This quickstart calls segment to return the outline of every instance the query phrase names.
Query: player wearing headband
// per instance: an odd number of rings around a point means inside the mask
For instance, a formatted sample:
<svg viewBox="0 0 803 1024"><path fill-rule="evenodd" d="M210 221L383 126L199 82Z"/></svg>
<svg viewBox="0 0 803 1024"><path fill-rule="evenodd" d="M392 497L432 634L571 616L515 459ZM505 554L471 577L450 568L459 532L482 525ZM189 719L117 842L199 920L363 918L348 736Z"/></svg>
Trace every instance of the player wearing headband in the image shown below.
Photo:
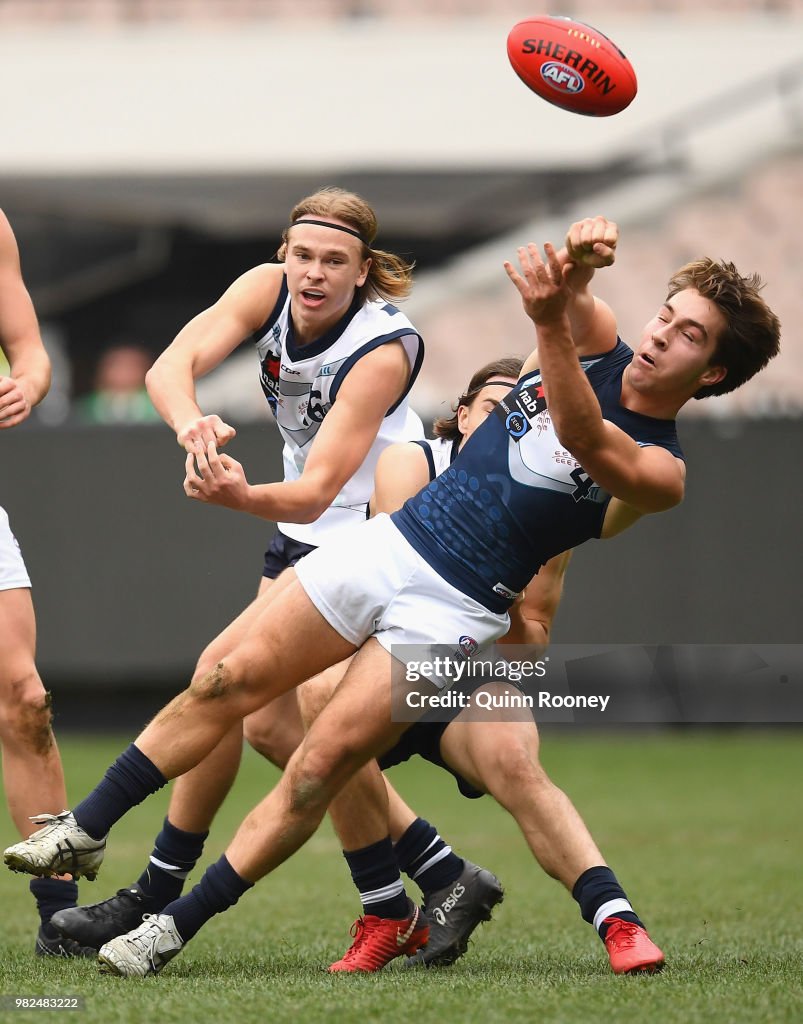
<svg viewBox="0 0 803 1024"><path fill-rule="evenodd" d="M378 226L374 211L360 196L330 187L303 199L294 207L275 263L258 266L240 277L213 306L192 319L147 374L151 399L187 453L185 491L190 498L243 511L278 522L279 529L266 553L258 598L205 650L197 671L208 671L238 643L281 572L348 525L365 519L377 458L389 443L423 436L422 424L407 406L407 395L423 360L423 343L408 318L392 303L409 293L412 268L398 256L372 247ZM185 880L200 855L214 816L237 776L244 728L238 723L199 767L176 781L166 819L141 878L105 901L58 915L56 922L63 932L94 948L140 924L144 913L156 913L180 894ZM219 452L236 434L217 414L203 414L195 397L195 383L249 337L257 348L262 389L284 440L282 483L250 484L240 463ZM418 819L394 793L397 803L414 821L399 865L389 838L374 853L362 887L366 914L395 924L411 914L398 869L416 871L425 894L441 891L468 870L481 871L457 856L430 823ZM263 755L282 768L304 735L294 692L253 713L244 724L246 736ZM341 801L343 819L370 814L357 780L352 796ZM492 874L481 872L469 899L486 900L486 890L499 888ZM408 944L411 951L424 935L423 918Z"/></svg>
<svg viewBox="0 0 803 1024"><path fill-rule="evenodd" d="M347 674L293 756L278 784L244 820L222 858L208 869L193 891L100 950L101 963L114 974L139 977L158 972L214 915L231 907L258 880L273 871L313 834L335 795L401 737L410 723L393 718L394 701L405 698L405 670L392 655L395 645L446 645L463 658L507 633L510 607L539 567L557 554L590 539L616 536L644 515L670 509L684 498L685 468L673 420L687 400L731 392L760 371L779 350L780 324L760 295L760 278L741 275L733 265L705 257L680 269L634 350L618 339L614 314L588 289L595 269L613 264L619 228L597 216L572 225L560 253L547 242L543 260L535 244L518 249L520 270L505 266L537 331L538 350L526 363L518 383L479 428L451 466L389 518L381 514L314 552L283 579L273 599L262 606L238 647L169 703L114 763L86 800L4 854L9 867L41 876L75 863L96 871L110 828L132 807L199 762L238 721L273 697L354 654ZM628 909L608 879L580 898L585 916L609 931ZM400 926L395 940L403 945L411 931Z"/></svg>

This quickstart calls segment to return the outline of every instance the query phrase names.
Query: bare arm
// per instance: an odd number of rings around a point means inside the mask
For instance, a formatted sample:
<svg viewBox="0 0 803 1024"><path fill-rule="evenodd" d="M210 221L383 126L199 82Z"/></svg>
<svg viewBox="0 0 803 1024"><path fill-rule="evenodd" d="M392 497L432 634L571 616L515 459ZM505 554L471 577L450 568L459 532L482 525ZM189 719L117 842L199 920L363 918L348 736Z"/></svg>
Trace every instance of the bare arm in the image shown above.
<svg viewBox="0 0 803 1024"><path fill-rule="evenodd" d="M568 296L566 309L577 356L599 355L609 351L615 346L617 338L616 319L610 307L591 292L590 287L596 269L612 264L619 233L617 224L602 217L595 217L576 222L569 229L564 246L555 256L564 269ZM522 370L522 375L540 367L537 348L527 359Z"/></svg>
<svg viewBox="0 0 803 1024"><path fill-rule="evenodd" d="M247 512L268 520L304 523L314 522L334 501L345 484L355 473L366 457L377 435L383 418L403 392L410 374L410 365L401 342L390 342L365 355L346 376L334 404L325 417L313 442L301 476L298 480L254 485L248 483L241 465L226 455L218 454L213 443L209 445L206 454L196 455L197 473L193 463L193 456L188 455L185 491L191 497Z"/></svg>
<svg viewBox="0 0 803 1024"><path fill-rule="evenodd" d="M561 264L551 244L547 243L544 250L548 261L545 265L536 246L532 244L518 251L522 275L506 262L507 273L521 294L525 310L536 325L540 367L550 415L559 440L569 450L595 482L638 512L647 513L668 509L683 500L684 470L680 461L660 447L641 448L629 435L603 418L598 401L579 363L566 308L570 296L566 281L571 269L570 264Z"/></svg>
<svg viewBox="0 0 803 1024"><path fill-rule="evenodd" d="M7 358L11 370L8 376L0 376L0 429L7 429L24 421L30 414L32 408L41 401L49 389L51 376L50 360L43 346L33 305L22 277L18 249L12 229L5 216L0 210L0 346Z"/></svg>
<svg viewBox="0 0 803 1024"><path fill-rule="evenodd" d="M541 652L546 649L549 643L551 626L562 596L565 577L571 556L571 550L555 556L547 561L527 586L521 598L509 610L511 625L507 634L497 642L507 644L523 644L535 646Z"/></svg>
<svg viewBox="0 0 803 1024"><path fill-rule="evenodd" d="M152 402L164 420L176 433L179 444L189 452L204 453L210 441L221 447L235 436L235 430L216 415L204 415L196 401L195 382L217 366L252 333L260 327L277 301L284 271L280 265L264 264L247 272L235 281L214 305L203 311L187 324L159 357L146 375L146 385Z"/></svg>
<svg viewBox="0 0 803 1024"><path fill-rule="evenodd" d="M375 472L374 480L375 488L370 507L372 516L383 512L389 514L401 508L405 501L429 483L429 468L426 456L421 446L410 442L402 442L391 445L383 451L379 458Z"/></svg>

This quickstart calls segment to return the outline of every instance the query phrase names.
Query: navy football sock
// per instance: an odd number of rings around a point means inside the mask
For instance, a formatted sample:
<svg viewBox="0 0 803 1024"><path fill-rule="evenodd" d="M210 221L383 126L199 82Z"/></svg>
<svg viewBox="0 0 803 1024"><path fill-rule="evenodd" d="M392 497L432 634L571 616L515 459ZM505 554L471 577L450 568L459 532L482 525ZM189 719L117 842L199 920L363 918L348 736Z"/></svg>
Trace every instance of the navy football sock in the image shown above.
<svg viewBox="0 0 803 1024"><path fill-rule="evenodd" d="M145 798L165 786L167 780L149 758L132 743L107 771L103 779L87 797L72 811L79 826L94 839L101 839L108 833L111 827L133 807L142 802Z"/></svg>
<svg viewBox="0 0 803 1024"><path fill-rule="evenodd" d="M355 885L358 889L364 910L368 914L383 918L403 919L409 916L409 902L399 872L399 868L389 835L386 838L367 847L354 851L343 851Z"/></svg>
<svg viewBox="0 0 803 1024"><path fill-rule="evenodd" d="M149 864L136 883L151 900L150 908L154 912L160 912L166 905L179 897L186 879L202 854L204 844L209 832L195 833L185 831L177 828L165 817L162 830L156 839L154 849L150 856Z"/></svg>
<svg viewBox="0 0 803 1024"><path fill-rule="evenodd" d="M457 879L464 869L464 863L441 838L434 827L424 819L418 818L404 833L394 847L395 854L401 869L419 885L425 895L445 888Z"/></svg>
<svg viewBox="0 0 803 1024"><path fill-rule="evenodd" d="M573 898L579 903L583 919L593 924L603 941L609 927L604 920L613 917L632 922L645 927L634 911L611 869L605 866L599 866L588 869L580 876L572 890Z"/></svg>
<svg viewBox="0 0 803 1024"><path fill-rule="evenodd" d="M32 879L29 886L31 893L35 896L38 911L42 925L47 925L53 915L58 911L76 906L78 895L78 888L76 883L71 880L45 877Z"/></svg>
<svg viewBox="0 0 803 1024"><path fill-rule="evenodd" d="M182 939L186 942L190 940L208 920L237 903L239 899L254 883L243 879L232 867L224 854L218 861L207 869L199 882L189 893L166 906L163 912L173 917L175 926Z"/></svg>

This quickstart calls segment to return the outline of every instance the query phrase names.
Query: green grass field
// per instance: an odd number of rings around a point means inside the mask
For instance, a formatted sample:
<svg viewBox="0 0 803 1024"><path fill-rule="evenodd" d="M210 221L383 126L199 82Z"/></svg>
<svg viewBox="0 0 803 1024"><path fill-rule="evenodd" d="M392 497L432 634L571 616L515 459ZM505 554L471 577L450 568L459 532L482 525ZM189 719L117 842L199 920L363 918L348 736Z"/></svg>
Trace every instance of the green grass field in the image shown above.
<svg viewBox="0 0 803 1024"><path fill-rule="evenodd" d="M83 996L86 1008L67 1017L80 1022L198 1022L393 1021L494 1022L499 1021L798 1022L803 1020L803 874L801 870L803 747L800 733L661 734L600 737L553 730L544 737L543 758L551 775L572 797L669 962L662 976L642 978L612 976L603 948L567 893L538 870L512 820L488 798L473 803L460 798L448 777L419 762L393 770L399 791L463 853L495 871L506 886L506 898L491 922L480 929L466 957L451 969L417 973L389 969L375 976L328 976L324 968L349 945L348 927L360 910L332 831L326 825L295 858L245 896L238 906L210 923L160 977L137 982L99 976L94 961L42 961L31 956L35 929L33 904L24 876L5 873L1 883L3 917L0 995ZM95 883L80 883L82 903L103 898L138 877L168 801L162 793L128 815L115 829L101 875ZM217 857L245 811L274 783L275 771L249 751L236 787L210 836L205 863ZM64 737L61 742L73 802L82 797L124 745L123 739ZM29 1020L36 1011L6 1011L2 1020ZM3 813L1 838L13 842L11 822Z"/></svg>

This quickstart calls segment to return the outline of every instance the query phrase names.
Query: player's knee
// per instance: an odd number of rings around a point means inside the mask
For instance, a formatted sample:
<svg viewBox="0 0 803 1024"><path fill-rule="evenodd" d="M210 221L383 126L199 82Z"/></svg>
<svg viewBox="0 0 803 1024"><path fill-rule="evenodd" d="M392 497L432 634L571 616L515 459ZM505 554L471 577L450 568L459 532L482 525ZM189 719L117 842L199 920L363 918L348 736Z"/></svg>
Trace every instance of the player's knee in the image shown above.
<svg viewBox="0 0 803 1024"><path fill-rule="evenodd" d="M307 745L301 748L298 755L287 769L290 786L290 810L295 813L324 809L328 806L333 797L348 778L350 761L346 751L339 748Z"/></svg>
<svg viewBox="0 0 803 1024"><path fill-rule="evenodd" d="M4 689L3 700L0 704L0 737L5 745L12 745L34 751L38 754L45 754L50 750L54 742L52 730L52 701L50 693L45 691L34 668L15 677Z"/></svg>
<svg viewBox="0 0 803 1024"><path fill-rule="evenodd" d="M289 811L294 814L302 814L327 806L329 801L326 775L321 763L313 758L301 758L292 767L288 767L287 772L289 787Z"/></svg>
<svg viewBox="0 0 803 1024"><path fill-rule="evenodd" d="M328 702L332 694L332 689L325 678L318 677L304 682L297 692L298 705L302 720L307 728L316 719Z"/></svg>
<svg viewBox="0 0 803 1024"><path fill-rule="evenodd" d="M189 690L190 695L197 700L204 702L229 702L238 698L247 690L247 684L242 671L229 659L219 661L203 674L196 673L190 685Z"/></svg>
<svg viewBox="0 0 803 1024"><path fill-rule="evenodd" d="M248 717L244 723L244 736L248 743L263 756L278 767L284 769L303 738L303 731L300 722L287 722L272 718L266 720L257 715Z"/></svg>
<svg viewBox="0 0 803 1024"><path fill-rule="evenodd" d="M221 660L219 652L216 654L212 647L208 647L201 655L197 663L193 676L193 681L202 679L212 671Z"/></svg>

